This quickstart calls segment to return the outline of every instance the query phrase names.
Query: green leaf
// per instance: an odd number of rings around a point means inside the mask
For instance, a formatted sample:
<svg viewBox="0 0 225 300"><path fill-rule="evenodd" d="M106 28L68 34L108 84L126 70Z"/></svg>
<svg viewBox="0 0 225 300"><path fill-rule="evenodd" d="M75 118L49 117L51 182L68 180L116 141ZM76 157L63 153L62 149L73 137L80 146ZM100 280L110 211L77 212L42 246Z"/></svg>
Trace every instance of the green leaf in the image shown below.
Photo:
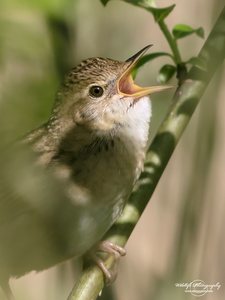
<svg viewBox="0 0 225 300"><path fill-rule="evenodd" d="M175 6L175 4L167 7L161 8L150 7L146 8L146 9L152 13L156 22L162 21L163 20L171 13Z"/></svg>
<svg viewBox="0 0 225 300"><path fill-rule="evenodd" d="M133 78L135 78L140 67L141 67L147 63L148 62L158 57L163 56L168 56L172 58L173 59L172 55L168 53L164 52L155 52L144 56L139 60L134 69L132 72L132 73Z"/></svg>
<svg viewBox="0 0 225 300"><path fill-rule="evenodd" d="M179 39L187 36L194 33L198 35L199 37L204 38L204 31L202 27L195 29L188 25L182 24L178 24L176 25L175 25L172 31L173 35L176 38L174 39Z"/></svg>
<svg viewBox="0 0 225 300"><path fill-rule="evenodd" d="M207 69L207 65L206 62L203 58L197 57L193 57L189 59L186 63L193 65L204 71L208 70Z"/></svg>
<svg viewBox="0 0 225 300"><path fill-rule="evenodd" d="M172 55L166 52L156 52L149 54L142 57L138 62L136 66L136 68L139 68L149 61L161 56L168 56L172 58L173 58Z"/></svg>
<svg viewBox="0 0 225 300"><path fill-rule="evenodd" d="M106 6L106 4L111 0L100 0L103 5Z"/></svg>
<svg viewBox="0 0 225 300"><path fill-rule="evenodd" d="M204 29L202 27L198 27L200 28L196 29L196 33L199 37L204 38Z"/></svg>
<svg viewBox="0 0 225 300"><path fill-rule="evenodd" d="M146 0L122 0L124 1L132 4L143 8L152 13L154 18L156 22L158 22L166 18L171 12L174 9L175 5L174 3L173 5L166 7L160 8L156 8L155 5L154 1Z"/></svg>
<svg viewBox="0 0 225 300"><path fill-rule="evenodd" d="M174 8L175 6L175 4L167 7L161 8L156 8L155 5L155 0L121 0L123 1L139 7L143 8L152 13L154 18L156 22L158 22L166 18L171 12ZM105 5L111 0L100 0L103 5Z"/></svg>
<svg viewBox="0 0 225 300"><path fill-rule="evenodd" d="M146 3L146 5L148 5L154 7L156 6L156 0L144 0L142 1Z"/></svg>
<svg viewBox="0 0 225 300"><path fill-rule="evenodd" d="M157 80L161 83L165 83L169 81L173 76L176 72L176 67L173 65L168 64L164 65L160 70L159 73Z"/></svg>
<svg viewBox="0 0 225 300"><path fill-rule="evenodd" d="M138 6L143 7L143 5L148 5L150 4L146 1L148 0L123 0L121 1L127 2L134 5ZM112 0L100 0L101 2L104 6L110 1Z"/></svg>

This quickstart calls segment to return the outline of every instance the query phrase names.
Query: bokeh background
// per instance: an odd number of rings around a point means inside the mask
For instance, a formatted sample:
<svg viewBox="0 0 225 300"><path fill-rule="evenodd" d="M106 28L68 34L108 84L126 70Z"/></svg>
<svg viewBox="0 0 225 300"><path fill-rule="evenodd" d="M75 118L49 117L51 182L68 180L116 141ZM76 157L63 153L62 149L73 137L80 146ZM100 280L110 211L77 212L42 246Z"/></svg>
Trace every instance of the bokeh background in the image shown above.
<svg viewBox="0 0 225 300"><path fill-rule="evenodd" d="M224 229L225 211L225 118L224 100L225 96L225 68L221 61L221 68L214 77L171 159L149 204L127 244L127 257L121 261L118 278L112 289L105 290L100 299L135 300L193 299L191 295L175 287L175 283L190 282L199 278L209 284L220 283L222 287L217 291L205 295L200 299L225 299L225 233ZM104 8L98 0L1 0L0 11L0 144L3 145L15 140L47 120L50 113L55 94L66 71L87 57L100 56L124 60L149 43L154 43L154 51L164 51L169 50L165 39L150 14L141 9L121 1L112 1ZM79 265L76 261L66 263L38 274L34 272L10 282L17 300L51 300L66 299L77 277ZM175 3L176 7L171 15L166 20L170 28L177 23L186 23L194 27L202 26L205 30L206 38L224 4L221 0L179 0L173 1L158 1L159 5L167 6ZM153 115L151 137L153 137L170 104L171 95L164 92L163 96L153 96ZM164 58L160 58L144 66L138 76L138 81L144 84L156 84L157 73L163 63L169 62ZM180 49L184 60L196 55L205 41L194 36L179 40Z"/></svg>

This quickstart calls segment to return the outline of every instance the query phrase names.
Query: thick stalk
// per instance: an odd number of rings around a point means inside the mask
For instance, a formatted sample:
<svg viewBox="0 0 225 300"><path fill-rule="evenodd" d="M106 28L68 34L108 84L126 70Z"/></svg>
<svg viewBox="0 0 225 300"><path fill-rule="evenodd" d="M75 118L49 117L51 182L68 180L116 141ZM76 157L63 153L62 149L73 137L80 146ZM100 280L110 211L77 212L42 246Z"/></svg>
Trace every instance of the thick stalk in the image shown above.
<svg viewBox="0 0 225 300"><path fill-rule="evenodd" d="M177 45L176 41L171 34L164 20L160 20L158 23L160 28L164 35L167 40L173 54L174 59L174 63L175 62L177 66L178 65L182 62L182 59Z"/></svg>
<svg viewBox="0 0 225 300"><path fill-rule="evenodd" d="M188 75L188 79L184 81L176 92L174 97L174 101L169 113L162 124L148 151L145 163L145 168L126 206L122 216L111 229L107 235L106 238L122 246L124 246L154 191L157 184L172 154L198 103L217 69L221 66L225 56L225 8L224 8L214 27L200 52L199 57L205 61L207 67L204 71L194 67L191 70ZM95 300L104 286L104 280L102 272L96 266L92 265L85 269L79 280L75 285L68 299L69 300ZM113 257L109 257L105 262L108 267L112 266L114 261Z"/></svg>

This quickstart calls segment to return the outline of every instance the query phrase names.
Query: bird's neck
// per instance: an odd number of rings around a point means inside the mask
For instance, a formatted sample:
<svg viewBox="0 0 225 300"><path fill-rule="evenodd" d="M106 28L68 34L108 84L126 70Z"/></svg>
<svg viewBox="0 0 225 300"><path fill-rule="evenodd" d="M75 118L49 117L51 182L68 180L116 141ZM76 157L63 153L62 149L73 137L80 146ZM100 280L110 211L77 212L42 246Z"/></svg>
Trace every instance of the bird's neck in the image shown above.
<svg viewBox="0 0 225 300"><path fill-rule="evenodd" d="M151 103L148 97L144 97L131 109L127 115L127 121L124 125L118 132L119 137L123 142L126 146L128 150L138 157L143 155L145 156L146 149L147 149L149 133L149 127L151 116Z"/></svg>
<svg viewBox="0 0 225 300"><path fill-rule="evenodd" d="M129 152L136 156L144 155L147 145L149 126L149 122L151 115L151 107L148 98L142 100L129 111L125 122L116 128L108 132L92 130L84 126L75 124L72 120L64 119L55 115L50 119L48 123L43 126L29 135L28 139L33 145L35 151L44 153L47 155L48 159L59 152L64 152L77 153L85 149L93 149L94 152L100 144L107 148L115 142L119 142Z"/></svg>

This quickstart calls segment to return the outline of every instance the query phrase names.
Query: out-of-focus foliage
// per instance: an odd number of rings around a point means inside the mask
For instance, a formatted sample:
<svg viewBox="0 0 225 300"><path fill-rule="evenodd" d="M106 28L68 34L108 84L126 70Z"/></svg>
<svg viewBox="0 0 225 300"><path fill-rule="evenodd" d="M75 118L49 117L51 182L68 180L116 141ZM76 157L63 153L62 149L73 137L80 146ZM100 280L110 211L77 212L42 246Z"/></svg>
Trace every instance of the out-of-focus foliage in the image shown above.
<svg viewBox="0 0 225 300"><path fill-rule="evenodd" d="M70 33L73 37L69 11L71 5L71 1L22 1L18 3L17 1L3 1L1 4L0 19L1 33L0 31L1 50L0 54L1 68L0 72L1 80L0 90L1 94L0 109L0 133L5 141L9 141L29 130L47 119L52 106L56 91L63 75L71 64L72 58L72 46L70 43ZM6 114L10 112L10 119Z"/></svg>
<svg viewBox="0 0 225 300"><path fill-rule="evenodd" d="M167 64L165 65L160 69L158 77L158 81L161 83L165 83L169 81L173 76L176 72L176 67L173 65Z"/></svg>

